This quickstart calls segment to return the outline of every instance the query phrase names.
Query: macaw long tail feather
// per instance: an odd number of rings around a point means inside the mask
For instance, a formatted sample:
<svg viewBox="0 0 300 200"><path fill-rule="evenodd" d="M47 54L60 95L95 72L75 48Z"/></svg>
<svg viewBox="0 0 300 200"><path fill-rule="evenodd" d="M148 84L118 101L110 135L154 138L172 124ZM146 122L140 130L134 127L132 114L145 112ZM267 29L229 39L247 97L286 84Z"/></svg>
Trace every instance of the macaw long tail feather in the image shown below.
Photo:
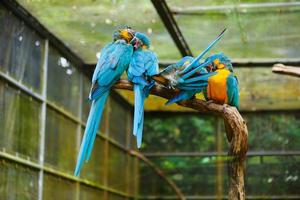
<svg viewBox="0 0 300 200"><path fill-rule="evenodd" d="M226 30L226 27L217 37L214 41L210 43L208 47L195 58L185 69L180 72L180 74L186 73L189 70L206 54L215 44L219 42L219 41L223 36Z"/></svg>
<svg viewBox="0 0 300 200"><path fill-rule="evenodd" d="M169 99L166 103L166 105L170 105L177 102L184 100L189 99L193 96L194 93L192 92L184 91L180 93L171 99Z"/></svg>
<svg viewBox="0 0 300 200"><path fill-rule="evenodd" d="M207 84L206 83L206 87L205 85L203 86L181 86L180 89L188 91L195 91L196 89L197 93L201 92L204 88L206 88Z"/></svg>
<svg viewBox="0 0 300 200"><path fill-rule="evenodd" d="M199 81L208 81L209 77L211 77L211 76L216 74L216 72L212 72L199 76L195 77L185 80L185 83L195 83Z"/></svg>
<svg viewBox="0 0 300 200"><path fill-rule="evenodd" d="M201 65L188 72L181 77L182 79L186 79L190 77L198 71L200 71L203 67L207 66L210 62L208 61L201 64Z"/></svg>
<svg viewBox="0 0 300 200"><path fill-rule="evenodd" d="M201 81L198 83L190 83L184 84L184 87L192 87L190 88L194 87L198 88L203 87L207 87L208 83L207 79L206 81L202 81L201 83Z"/></svg>
<svg viewBox="0 0 300 200"><path fill-rule="evenodd" d="M137 84L135 84L134 87L135 98L134 117L134 124L133 133L137 138L137 147L139 148L141 147L142 139L143 126L144 118L144 103L145 95L143 92L143 86L141 86Z"/></svg>
<svg viewBox="0 0 300 200"><path fill-rule="evenodd" d="M86 127L78 156L75 170L74 175L77 176L79 175L80 171L84 161L88 161L90 157L92 149L96 136L97 130L99 126L104 108L106 100L109 94L109 91L107 91L98 99L93 101L90 111L86 126Z"/></svg>

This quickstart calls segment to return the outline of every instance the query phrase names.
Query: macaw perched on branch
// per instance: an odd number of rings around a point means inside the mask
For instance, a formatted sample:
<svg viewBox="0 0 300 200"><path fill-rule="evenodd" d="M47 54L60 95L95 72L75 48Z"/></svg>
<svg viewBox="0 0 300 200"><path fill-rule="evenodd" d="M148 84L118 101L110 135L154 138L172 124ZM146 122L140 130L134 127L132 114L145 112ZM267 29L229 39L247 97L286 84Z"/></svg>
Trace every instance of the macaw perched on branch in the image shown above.
<svg viewBox="0 0 300 200"><path fill-rule="evenodd" d="M207 59L205 62L199 64L200 59L220 40L225 33L226 29L224 29L219 35L203 52L198 55L195 59L191 57L186 57L182 58L179 62L171 65L166 68L161 72L157 75L151 77L159 83L169 88L175 88L180 90L179 94L169 100L166 104L169 105L179 101L186 100L192 98L196 94L203 91L207 86L209 77L210 77L217 73L215 72L208 73L206 69L207 65L212 61Z"/></svg>
<svg viewBox="0 0 300 200"><path fill-rule="evenodd" d="M137 138L137 147L141 148L144 117L144 101L148 96L151 88L154 84L154 81L149 78L158 73L158 60L156 54L149 50L150 44L150 39L145 35L141 33L137 32L134 39L133 39L135 44L134 46L135 50L132 57L127 73L128 78L134 85L135 103L134 110L134 114L133 133Z"/></svg>
<svg viewBox="0 0 300 200"><path fill-rule="evenodd" d="M204 91L204 95L207 100L211 100L217 103L225 104L225 103L235 107L239 109L239 92L238 81L237 77L233 73L233 68L230 59L222 53L218 54L215 54L205 59L211 62L207 67L208 72L213 72L217 73L208 78L208 84Z"/></svg>
<svg viewBox="0 0 300 200"><path fill-rule="evenodd" d="M90 93L89 98L92 102L92 103L83 138L78 156L75 170L74 175L78 176L84 161L88 161L90 157L93 145L96 137L96 133L100 123L105 104L111 88L120 78L123 73L128 67L133 54L133 47L130 43L134 36L134 31L130 27L124 26L125 27L120 27L114 32L113 37L114 41L103 48L101 55L97 63L92 79L92 84Z"/></svg>

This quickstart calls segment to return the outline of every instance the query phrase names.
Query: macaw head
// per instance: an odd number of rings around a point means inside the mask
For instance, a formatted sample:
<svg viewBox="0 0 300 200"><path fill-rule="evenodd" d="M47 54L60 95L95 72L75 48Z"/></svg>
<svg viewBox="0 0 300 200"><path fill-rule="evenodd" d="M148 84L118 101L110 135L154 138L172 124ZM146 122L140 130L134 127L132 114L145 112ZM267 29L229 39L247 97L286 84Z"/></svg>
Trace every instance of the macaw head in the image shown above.
<svg viewBox="0 0 300 200"><path fill-rule="evenodd" d="M140 47L144 49L148 49L149 48L151 43L149 38L144 34L139 32L137 32L136 31L135 36L132 40L131 43L134 47L136 49L140 48Z"/></svg>
<svg viewBox="0 0 300 200"><path fill-rule="evenodd" d="M113 35L113 39L114 41L123 39L124 40L128 43L130 43L133 38L134 38L135 32L132 28L126 25L122 25L124 26L118 26L116 30L114 31Z"/></svg>
<svg viewBox="0 0 300 200"><path fill-rule="evenodd" d="M233 72L233 68L231 62L231 60L226 56L222 53L217 53L219 54L215 54L207 58L206 58L205 62L210 62L210 63L206 68L208 72L217 71L215 70L226 68L230 71Z"/></svg>

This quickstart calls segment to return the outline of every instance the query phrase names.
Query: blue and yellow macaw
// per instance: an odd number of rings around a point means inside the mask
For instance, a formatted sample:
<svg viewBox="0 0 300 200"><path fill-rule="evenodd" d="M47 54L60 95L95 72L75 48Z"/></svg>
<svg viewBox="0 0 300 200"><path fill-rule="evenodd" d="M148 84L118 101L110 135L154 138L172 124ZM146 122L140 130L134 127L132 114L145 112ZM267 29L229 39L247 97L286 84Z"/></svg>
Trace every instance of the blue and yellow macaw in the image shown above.
<svg viewBox="0 0 300 200"><path fill-rule="evenodd" d="M208 72L213 72L217 73L208 78L208 84L204 91L204 95L207 100L211 100L217 103L223 104L225 103L232 106L239 108L239 90L237 77L233 73L233 68L230 59L226 56L223 53L217 54L211 56L206 59L211 62L207 67Z"/></svg>
<svg viewBox="0 0 300 200"><path fill-rule="evenodd" d="M111 88L120 78L123 73L128 67L133 54L133 47L130 43L134 36L134 31L130 27L124 26L126 27L119 27L119 29L114 32L113 37L114 41L103 48L101 55L97 63L92 79L92 84L90 93L89 98L92 102L90 111L86 125L86 127L78 156L75 170L74 175L78 176L84 161L88 161L90 157L93 145L96 137L96 133L100 123L106 100L109 94Z"/></svg>
<svg viewBox="0 0 300 200"><path fill-rule="evenodd" d="M144 101L148 96L151 88L154 84L154 81L149 78L158 73L158 61L157 57L153 51L149 50L150 44L150 39L145 35L141 33L137 32L134 39L135 46L135 50L132 57L127 73L128 78L134 85L135 104L134 109L134 114L133 133L137 139L137 148L141 148L144 117Z"/></svg>
<svg viewBox="0 0 300 200"><path fill-rule="evenodd" d="M225 28L214 41L201 53L194 59L193 57L185 57L181 59L178 63L173 64L169 66L157 75L151 77L155 80L155 81L167 87L179 89L179 94L178 94L167 102L166 104L169 105L173 103L192 98L196 94L203 91L207 87L208 83L208 78L215 74L215 72L208 73L206 69L207 65L212 61L207 60L202 63L199 63L200 59L222 38L226 30Z"/></svg>

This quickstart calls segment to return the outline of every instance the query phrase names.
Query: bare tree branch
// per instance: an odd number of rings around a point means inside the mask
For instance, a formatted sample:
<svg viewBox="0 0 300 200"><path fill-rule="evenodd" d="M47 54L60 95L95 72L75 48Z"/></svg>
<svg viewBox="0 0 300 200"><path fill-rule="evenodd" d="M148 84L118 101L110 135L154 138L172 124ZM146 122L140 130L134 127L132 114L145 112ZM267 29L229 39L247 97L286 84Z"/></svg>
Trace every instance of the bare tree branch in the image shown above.
<svg viewBox="0 0 300 200"><path fill-rule="evenodd" d="M229 156L233 156L233 160L230 161L229 166L230 183L229 184L229 199L245 199L244 178L244 163L246 156L248 148L248 134L247 125L238 111L235 107L221 105L213 103L209 103L202 100L196 99L192 99L190 100L182 101L177 104L185 107L191 108L200 112L205 113L218 115L223 117L225 123L227 138L230 145ZM166 88L161 86L155 85L152 89L150 93L157 96L164 98L169 99L173 97L178 93L178 91ZM121 80L115 84L114 88L116 89L133 90L133 84L127 80Z"/></svg>
<svg viewBox="0 0 300 200"><path fill-rule="evenodd" d="M290 75L293 76L300 77L300 67L291 66L287 66L282 64L275 64L274 66L273 64L272 72L280 74Z"/></svg>

